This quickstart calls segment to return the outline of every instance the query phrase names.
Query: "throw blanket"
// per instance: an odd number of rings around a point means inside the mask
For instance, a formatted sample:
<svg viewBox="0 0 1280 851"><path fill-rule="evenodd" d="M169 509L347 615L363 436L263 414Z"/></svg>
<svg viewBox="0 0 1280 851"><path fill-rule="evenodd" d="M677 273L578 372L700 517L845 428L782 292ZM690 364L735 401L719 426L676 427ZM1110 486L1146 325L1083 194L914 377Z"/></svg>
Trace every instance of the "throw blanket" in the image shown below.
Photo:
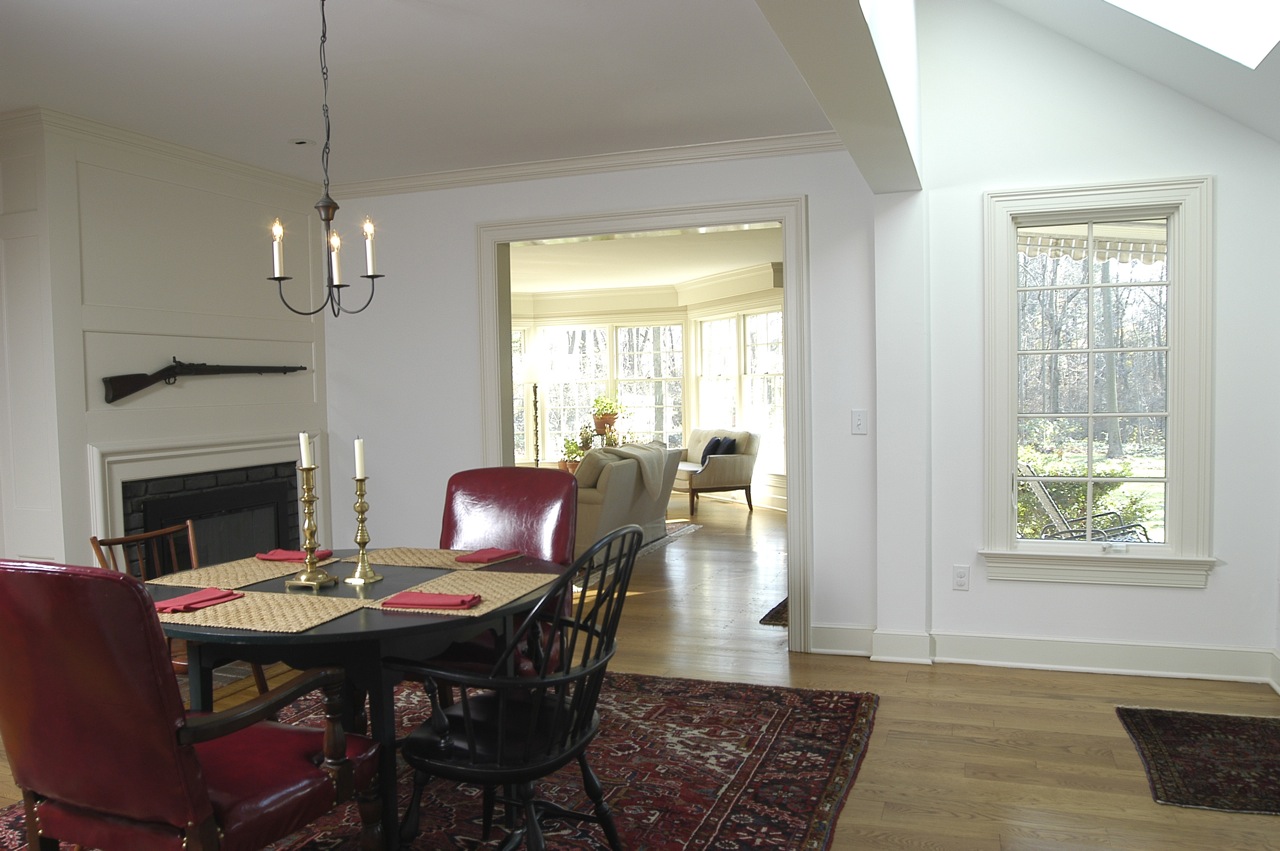
<svg viewBox="0 0 1280 851"><path fill-rule="evenodd" d="M616 447L606 447L602 451L619 458L634 458L638 462L643 483L651 498L656 499L661 497L667 450L662 444L654 443L650 444L626 444Z"/></svg>

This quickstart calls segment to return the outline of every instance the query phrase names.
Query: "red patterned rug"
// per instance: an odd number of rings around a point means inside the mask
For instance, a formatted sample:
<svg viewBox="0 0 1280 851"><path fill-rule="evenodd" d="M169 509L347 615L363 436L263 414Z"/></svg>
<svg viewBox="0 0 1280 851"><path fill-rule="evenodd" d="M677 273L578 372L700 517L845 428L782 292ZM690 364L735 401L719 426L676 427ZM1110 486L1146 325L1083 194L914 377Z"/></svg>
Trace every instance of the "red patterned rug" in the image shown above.
<svg viewBox="0 0 1280 851"><path fill-rule="evenodd" d="M1225 715L1118 706L1117 714L1135 745L1144 764L1155 801L1178 806L1236 812L1280 815L1280 718Z"/></svg>
<svg viewBox="0 0 1280 851"><path fill-rule="evenodd" d="M832 831L866 751L879 698L874 694L795 689L611 673L601 698L602 732L587 753L603 785L625 847L631 851L671 851L682 849L829 849ZM411 846L414 851L498 847L503 837L498 829L488 846L480 841L480 789L437 781L428 785L423 806L423 832ZM359 817L350 804L309 828L271 847L273 851L354 851ZM599 827L546 821L547 845L556 849L605 849ZM540 796L586 808L575 766L539 783ZM397 716L406 730L426 719L427 709L419 687L397 688ZM23 848L22 809L19 805L0 811L0 848ZM286 720L303 721L319 717L318 700L308 699L295 704ZM410 789L406 768L401 764L401 812Z"/></svg>

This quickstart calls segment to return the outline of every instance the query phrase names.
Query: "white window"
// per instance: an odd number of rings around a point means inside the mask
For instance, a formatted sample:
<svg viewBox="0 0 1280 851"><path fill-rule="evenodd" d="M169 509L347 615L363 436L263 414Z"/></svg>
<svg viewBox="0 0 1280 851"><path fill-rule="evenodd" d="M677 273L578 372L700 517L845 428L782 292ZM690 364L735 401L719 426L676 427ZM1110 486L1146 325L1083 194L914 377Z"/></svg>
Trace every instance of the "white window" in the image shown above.
<svg viewBox="0 0 1280 851"><path fill-rule="evenodd" d="M1129 584L1203 586L1211 567L1209 486L1211 379L1210 180L1198 180L987 195L986 548L989 578Z"/></svg>
<svg viewBox="0 0 1280 851"><path fill-rule="evenodd" d="M743 311L732 316L699 321L700 355L698 382L699 401L697 426L745 429L760 435L760 445L756 469L763 472L785 475L784 318L780 310Z"/></svg>
<svg viewBox="0 0 1280 851"><path fill-rule="evenodd" d="M624 431L629 440L640 442L659 441L670 447L680 447L683 441L683 424L684 328L682 324L619 326L615 331L617 354L616 382L618 399L624 410Z"/></svg>
<svg viewBox="0 0 1280 851"><path fill-rule="evenodd" d="M559 459L565 438L575 439L583 425L592 423L591 409L594 398L607 392L609 377L609 330L605 327L554 326L538 329L536 342L540 356L539 375L545 379L545 385L540 384L540 396L543 400L540 415L545 418L544 445L548 448L543 452L549 459Z"/></svg>

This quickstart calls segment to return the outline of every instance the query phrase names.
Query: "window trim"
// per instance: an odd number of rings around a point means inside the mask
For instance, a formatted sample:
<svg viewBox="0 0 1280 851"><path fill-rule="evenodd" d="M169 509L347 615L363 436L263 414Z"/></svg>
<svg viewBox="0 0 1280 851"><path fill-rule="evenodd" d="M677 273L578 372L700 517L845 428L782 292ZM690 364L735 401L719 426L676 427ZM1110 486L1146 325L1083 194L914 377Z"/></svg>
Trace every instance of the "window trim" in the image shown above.
<svg viewBox="0 0 1280 851"><path fill-rule="evenodd" d="M1212 177L1198 177L1172 180L991 193L984 194L985 233L985 505L984 556L988 579L1204 588L1216 560L1212 555L1212 334L1213 328ZM1121 547L1103 542L1073 542L1018 539L1016 534L1013 448L1016 434L1016 226L1098 216L1119 217L1160 215L1169 217L1170 268L1169 317L1169 432L1167 454L1166 543Z"/></svg>

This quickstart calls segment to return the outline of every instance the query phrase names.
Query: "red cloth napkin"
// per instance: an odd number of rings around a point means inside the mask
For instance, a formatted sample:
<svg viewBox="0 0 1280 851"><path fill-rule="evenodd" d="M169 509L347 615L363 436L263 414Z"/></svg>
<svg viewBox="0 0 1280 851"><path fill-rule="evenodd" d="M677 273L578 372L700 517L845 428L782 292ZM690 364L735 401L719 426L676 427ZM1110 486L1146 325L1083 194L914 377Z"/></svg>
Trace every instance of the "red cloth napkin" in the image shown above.
<svg viewBox="0 0 1280 851"><path fill-rule="evenodd" d="M521 552L513 549L488 548L478 550L468 554L457 556L456 561L463 563L479 563L488 564L519 556Z"/></svg>
<svg viewBox="0 0 1280 851"><path fill-rule="evenodd" d="M189 612L208 607L243 597L243 593L230 590L214 588L208 588L154 603L157 613L174 613Z"/></svg>
<svg viewBox="0 0 1280 851"><path fill-rule="evenodd" d="M306 552L302 550L274 549L266 553L259 553L255 556L260 560L281 561L295 561L300 562L305 561ZM314 554L318 560L328 559L334 553L329 549L317 549Z"/></svg>
<svg viewBox="0 0 1280 851"><path fill-rule="evenodd" d="M474 607L482 602L480 594L445 594L409 591L403 591L384 599L380 604L385 607L451 609L468 609Z"/></svg>

